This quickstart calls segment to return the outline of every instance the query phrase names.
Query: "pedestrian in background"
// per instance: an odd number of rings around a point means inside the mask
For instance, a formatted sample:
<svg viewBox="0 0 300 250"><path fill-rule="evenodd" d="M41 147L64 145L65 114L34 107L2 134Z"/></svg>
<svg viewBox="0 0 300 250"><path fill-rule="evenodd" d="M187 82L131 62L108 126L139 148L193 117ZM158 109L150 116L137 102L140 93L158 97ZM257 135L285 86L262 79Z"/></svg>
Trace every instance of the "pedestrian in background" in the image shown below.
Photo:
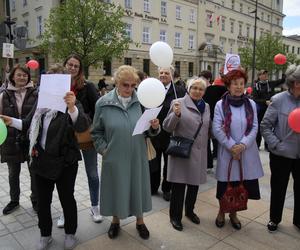
<svg viewBox="0 0 300 250"><path fill-rule="evenodd" d="M194 212L194 207L197 197L199 185L206 182L207 148L208 135L210 124L210 112L209 105L204 102L203 97L206 87L206 82L200 78L189 79L187 89L188 93L183 97L172 101L172 104L168 114L163 123L164 129L175 136L179 136L192 139L195 135L199 127L200 128L199 132L193 143L189 159L169 155L168 164L168 170L167 181L171 182L172 186L169 215L171 224L175 229L180 231L183 230L183 226L181 222L182 218L183 205L185 199L185 214L194 224L200 224L200 219ZM187 191L185 196L186 185L187 187Z"/></svg>
<svg viewBox="0 0 300 250"><path fill-rule="evenodd" d="M261 124L261 132L269 147L270 155L271 184L270 220L267 226L269 231L272 232L276 231L279 223L281 222L283 209L288 183L290 178L290 174L292 174L294 181L293 189L294 193L294 205L293 224L300 230L300 142L300 134L292 130L288 123L289 114L295 109L300 107L300 66L290 65L286 72L286 84L289 89L272 97L271 103L268 107Z"/></svg>

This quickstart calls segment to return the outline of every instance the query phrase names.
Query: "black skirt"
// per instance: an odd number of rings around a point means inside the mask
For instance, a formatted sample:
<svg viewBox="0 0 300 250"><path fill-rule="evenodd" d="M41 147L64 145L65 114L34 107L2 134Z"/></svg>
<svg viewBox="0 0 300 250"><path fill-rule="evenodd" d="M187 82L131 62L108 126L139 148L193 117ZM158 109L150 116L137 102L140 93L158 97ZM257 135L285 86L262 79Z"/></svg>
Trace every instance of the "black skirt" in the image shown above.
<svg viewBox="0 0 300 250"><path fill-rule="evenodd" d="M260 195L259 184L258 179L254 179L252 180L244 180L243 182L244 186L248 192L248 199L258 200L260 199ZM217 183L217 190L216 197L217 199L221 199L225 192L227 187L227 182L223 182L219 181ZM235 182L230 182L232 186L238 186L240 182L238 181L233 181Z"/></svg>

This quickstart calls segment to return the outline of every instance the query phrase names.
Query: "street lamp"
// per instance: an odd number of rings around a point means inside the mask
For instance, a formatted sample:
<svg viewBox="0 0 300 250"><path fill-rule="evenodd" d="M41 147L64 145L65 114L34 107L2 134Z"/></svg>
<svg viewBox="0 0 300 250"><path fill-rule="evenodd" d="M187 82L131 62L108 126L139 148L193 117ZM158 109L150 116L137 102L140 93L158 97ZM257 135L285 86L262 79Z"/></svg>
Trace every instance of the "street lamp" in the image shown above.
<svg viewBox="0 0 300 250"><path fill-rule="evenodd" d="M256 36L257 20L257 14L258 0L256 0L255 5L255 10L252 12L250 13L255 13L254 31L253 48L252 65L252 85L254 85L255 71L255 61L256 45Z"/></svg>

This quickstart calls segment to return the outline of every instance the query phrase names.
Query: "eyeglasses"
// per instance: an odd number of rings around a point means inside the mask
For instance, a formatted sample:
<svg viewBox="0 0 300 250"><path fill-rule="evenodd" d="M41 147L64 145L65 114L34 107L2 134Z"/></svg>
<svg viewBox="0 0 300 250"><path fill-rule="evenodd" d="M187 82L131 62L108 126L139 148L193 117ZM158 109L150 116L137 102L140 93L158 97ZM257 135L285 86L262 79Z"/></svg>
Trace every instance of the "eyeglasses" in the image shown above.
<svg viewBox="0 0 300 250"><path fill-rule="evenodd" d="M129 88L133 89L136 88L137 85L135 84L124 83L120 83L120 87L121 86L127 89Z"/></svg>
<svg viewBox="0 0 300 250"><path fill-rule="evenodd" d="M71 63L67 63L67 66L70 68L74 67L74 69L79 69L80 65Z"/></svg>

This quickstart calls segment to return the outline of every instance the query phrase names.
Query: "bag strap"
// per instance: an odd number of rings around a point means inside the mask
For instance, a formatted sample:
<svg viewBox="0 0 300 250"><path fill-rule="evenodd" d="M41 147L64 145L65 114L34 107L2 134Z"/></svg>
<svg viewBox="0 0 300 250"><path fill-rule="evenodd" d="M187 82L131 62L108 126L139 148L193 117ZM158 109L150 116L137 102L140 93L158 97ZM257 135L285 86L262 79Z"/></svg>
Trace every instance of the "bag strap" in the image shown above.
<svg viewBox="0 0 300 250"><path fill-rule="evenodd" d="M232 167L233 157L231 157L228 167L228 174L227 179L228 183L230 182L230 178L231 172ZM241 160L238 160L239 164L240 174L240 181L242 184L243 180L243 173Z"/></svg>
<svg viewBox="0 0 300 250"><path fill-rule="evenodd" d="M195 134L193 138L194 141L198 135L198 133L199 133L201 128L203 124L203 117L201 113L201 121Z"/></svg>

